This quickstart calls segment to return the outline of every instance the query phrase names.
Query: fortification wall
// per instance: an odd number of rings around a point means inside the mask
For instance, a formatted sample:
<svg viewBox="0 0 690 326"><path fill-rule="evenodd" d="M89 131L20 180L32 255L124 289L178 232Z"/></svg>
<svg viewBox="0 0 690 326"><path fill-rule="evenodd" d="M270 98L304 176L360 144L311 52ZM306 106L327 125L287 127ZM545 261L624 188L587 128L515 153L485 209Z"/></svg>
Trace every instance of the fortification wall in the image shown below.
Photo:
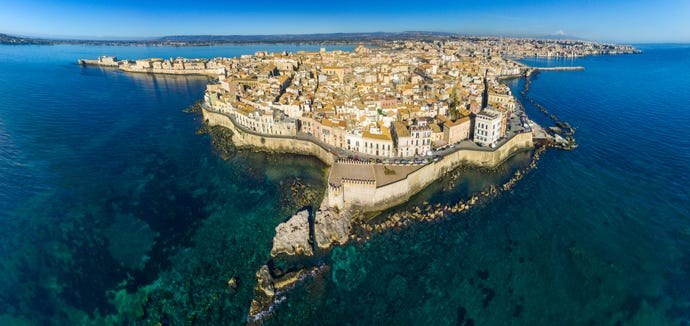
<svg viewBox="0 0 690 326"><path fill-rule="evenodd" d="M411 197L463 163L486 167L493 167L499 165L516 152L527 149L533 148L532 133L523 133L515 136L502 146L492 151L484 150L469 150L463 149L447 155L438 161L427 165L411 173L405 179L377 188L373 180L344 180L343 185L339 187L333 187L329 185L326 196L331 207L344 208L350 206L356 206L365 211L380 211L403 203ZM244 131L235 126L231 119L224 114L210 111L202 110L203 118L211 125L218 125L228 128L234 132L233 140L238 147L245 147L272 152L290 153L315 156L328 165L333 165L336 156L313 142L287 137L263 136Z"/></svg>
<svg viewBox="0 0 690 326"><path fill-rule="evenodd" d="M374 180L357 181L343 180L343 198L342 202L346 205L351 205L363 207L370 205L373 196L376 192L376 186Z"/></svg>
<svg viewBox="0 0 690 326"><path fill-rule="evenodd" d="M194 75L217 76L225 72L221 69L174 69L152 68L139 68L135 66L127 66L123 65L118 67L120 70L128 72L141 73L170 74L175 75Z"/></svg>
<svg viewBox="0 0 690 326"><path fill-rule="evenodd" d="M262 150L271 152L290 153L305 155L310 155L316 157L329 166L334 164L335 156L323 148L309 141L300 140L289 137L271 137L258 135L243 131L235 126L228 116L220 113L213 112L203 109L202 112L203 118L211 125L219 125L228 128L234 133L233 140L238 147L242 147Z"/></svg>
<svg viewBox="0 0 690 326"><path fill-rule="evenodd" d="M499 165L515 153L522 150L533 148L532 133L523 133L515 136L505 144L493 151L467 150L460 150L443 158L437 162L425 166L409 174L406 178L394 183L374 188L367 184L348 184L340 191L328 194L330 204L342 208L346 206L356 206L365 211L380 211L404 203L411 197L463 163L486 167L493 167Z"/></svg>

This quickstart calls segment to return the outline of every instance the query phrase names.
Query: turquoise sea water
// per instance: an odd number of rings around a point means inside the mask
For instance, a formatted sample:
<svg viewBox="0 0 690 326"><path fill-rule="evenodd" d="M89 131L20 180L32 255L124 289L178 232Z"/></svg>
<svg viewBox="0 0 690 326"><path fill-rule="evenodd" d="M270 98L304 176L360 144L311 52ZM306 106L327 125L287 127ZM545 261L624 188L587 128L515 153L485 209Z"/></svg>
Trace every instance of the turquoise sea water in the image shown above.
<svg viewBox="0 0 690 326"><path fill-rule="evenodd" d="M207 136L195 135L201 119L180 111L203 96L204 78L125 74L107 69L78 67L74 60L108 54L123 58L233 56L265 49L281 51L283 44L192 48L51 46L0 47L0 258L0 323L69 324L86 322L199 323L243 323L251 300L255 271L267 260L274 227L294 210L286 199L286 186L299 177L310 188L323 189L324 165L313 159L301 157L279 158L242 151L226 162L218 159ZM679 45L642 46L642 55L600 56L569 60L524 60L531 65L582 65L587 69L575 72L543 72L533 77L527 95L576 128L579 148L570 152L550 150L543 155L537 168L507 193L475 209L442 222L424 223L378 235L365 245L350 245L334 250L323 272L303 283L277 306L267 324L432 324L436 325L507 324L690 324L690 112L690 46ZM445 181L424 191L400 209L408 209L423 202L451 202L507 177L512 169L526 164L528 156L523 152L496 171L471 171L456 181ZM549 126L548 119L523 101L532 119ZM231 276L240 282L236 293L226 287ZM517 95L525 83L516 79L509 84ZM319 48L288 46L288 51Z"/></svg>

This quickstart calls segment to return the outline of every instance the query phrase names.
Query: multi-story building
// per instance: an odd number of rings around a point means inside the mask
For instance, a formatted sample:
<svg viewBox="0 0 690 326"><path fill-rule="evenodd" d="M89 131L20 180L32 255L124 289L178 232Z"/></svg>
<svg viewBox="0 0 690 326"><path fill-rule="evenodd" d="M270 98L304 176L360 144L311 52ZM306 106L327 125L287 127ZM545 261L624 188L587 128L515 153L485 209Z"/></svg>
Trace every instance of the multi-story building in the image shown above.
<svg viewBox="0 0 690 326"><path fill-rule="evenodd" d="M409 130L401 121L397 121L393 123L393 129L397 143L396 142L397 157L409 157L414 155L414 151L412 145L412 138Z"/></svg>
<svg viewBox="0 0 690 326"><path fill-rule="evenodd" d="M432 131L429 126L414 126L410 128L411 140L411 151L410 151L413 155L422 156L426 155L431 149L431 137Z"/></svg>
<svg viewBox="0 0 690 326"><path fill-rule="evenodd" d="M447 144L454 144L459 142L470 138L471 120L469 116L465 116L453 121L447 120L443 123L444 139Z"/></svg>
<svg viewBox="0 0 690 326"><path fill-rule="evenodd" d="M478 113L475 118L474 131L474 142L483 146L494 146L499 139L503 137L502 126L503 117L501 112L489 107L487 107Z"/></svg>
<svg viewBox="0 0 690 326"><path fill-rule="evenodd" d="M516 106L515 98L510 94L503 94L489 93L488 98L488 104L494 106L503 108L509 111L515 110Z"/></svg>
<svg viewBox="0 0 690 326"><path fill-rule="evenodd" d="M297 124L296 120L286 116L279 111L275 111L258 109L249 105L244 105L231 111L231 115L237 123L249 130L254 132L268 135L291 136L296 135L297 129Z"/></svg>

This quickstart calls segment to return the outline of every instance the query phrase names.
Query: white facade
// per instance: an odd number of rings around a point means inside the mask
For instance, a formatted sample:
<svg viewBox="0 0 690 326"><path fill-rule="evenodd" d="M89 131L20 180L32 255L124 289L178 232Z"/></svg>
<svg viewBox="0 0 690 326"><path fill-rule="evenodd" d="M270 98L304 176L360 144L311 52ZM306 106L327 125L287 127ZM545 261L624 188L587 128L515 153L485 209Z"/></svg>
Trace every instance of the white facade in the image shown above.
<svg viewBox="0 0 690 326"><path fill-rule="evenodd" d="M255 111L250 113L246 113L237 111L233 111L232 114L236 121L238 123L248 129L256 132L268 135L291 136L295 136L297 129L295 120L290 118L280 119L276 119L271 112L265 111Z"/></svg>
<svg viewBox="0 0 690 326"><path fill-rule="evenodd" d="M353 133L346 133L346 148L351 151L374 156L385 157L394 157L396 152L392 139L383 139L383 137L376 138L366 137L361 134Z"/></svg>
<svg viewBox="0 0 690 326"><path fill-rule="evenodd" d="M410 138L411 142L410 146L410 154L422 156L427 155L425 154L431 150L431 136L432 132L429 127L421 127L413 126L410 130Z"/></svg>
<svg viewBox="0 0 690 326"><path fill-rule="evenodd" d="M474 142L484 146L489 146L496 143L502 136L501 131L502 117L500 112L489 108L487 108L476 114L474 133Z"/></svg>

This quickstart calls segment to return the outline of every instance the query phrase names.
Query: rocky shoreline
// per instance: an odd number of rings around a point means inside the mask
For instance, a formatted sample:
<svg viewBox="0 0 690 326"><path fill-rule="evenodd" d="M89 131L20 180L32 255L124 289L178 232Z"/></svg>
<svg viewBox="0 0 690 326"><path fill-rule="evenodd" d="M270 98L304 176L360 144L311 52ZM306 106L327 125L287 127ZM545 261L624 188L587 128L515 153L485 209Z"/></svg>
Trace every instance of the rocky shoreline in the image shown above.
<svg viewBox="0 0 690 326"><path fill-rule="evenodd" d="M285 300L284 293L306 278L315 275L328 266L328 255L333 248L350 243L365 243L378 233L393 229L401 229L414 223L425 222L434 222L449 218L456 214L464 212L497 196L506 191L510 191L514 185L536 167L542 154L546 151L547 147L542 146L534 150L530 163L524 168L516 170L511 177L499 186L492 186L464 200L451 204L425 204L412 210L387 214L382 219L378 214L376 219L366 218L362 212L353 208L343 211L338 211L334 208L329 208L322 204L321 208L311 213L309 209L301 210L286 221L277 226L269 261L258 270L254 295L247 320L250 324L261 323L263 319L269 316L275 307ZM450 177L457 176L451 172Z"/></svg>
<svg viewBox="0 0 690 326"><path fill-rule="evenodd" d="M331 208L324 208L312 213L309 209L303 209L284 222L277 226L269 261L256 272L257 281L254 291L254 298L249 309L248 323L259 322L270 313L271 309L283 299L277 294L291 288L299 281L310 275L315 275L324 265L324 260L332 247L346 244L350 239L353 224L351 214L342 214Z"/></svg>
<svg viewBox="0 0 690 326"><path fill-rule="evenodd" d="M417 207L413 210L409 211L393 213L386 215L382 222L375 223L363 222L354 224L357 231L351 236L351 240L358 242L366 242L376 233L407 226L413 223L439 221L450 217L454 214L461 213L492 198L499 196L502 192L509 191L519 181L531 171L536 168L541 155L546 151L546 147L538 147L534 152L532 159L528 166L522 169L515 171L512 177L498 187L493 185L465 200L461 200L453 204L447 204L443 205L439 203L433 205L426 202L423 207Z"/></svg>
<svg viewBox="0 0 690 326"><path fill-rule="evenodd" d="M223 160L227 160L233 157L237 153L237 148L232 139L234 133L230 129L215 125L209 125L206 121L202 121L202 126L195 132L198 135L208 134L211 138L211 143L218 154ZM202 115L202 108L203 100L200 100L183 110L184 113L188 113Z"/></svg>
<svg viewBox="0 0 690 326"><path fill-rule="evenodd" d="M341 211L328 205L324 199L319 209L312 209L317 199L323 199L298 179L281 185L281 203L288 207L302 207L297 213L276 227L269 260L256 273L256 284L253 291L254 295L247 318L248 324L261 324L279 304L286 300L286 292L295 287L297 283L315 275L329 268L329 254L333 248L350 243L364 244L376 234L390 230L398 230L415 223L424 222L428 223L440 221L466 211L512 189L516 183L536 167L541 156L548 147L560 147L552 144L535 148L529 165L514 172L510 178L499 186L492 185L466 199L450 204L431 204L424 202L423 206L401 212L389 213L383 217L380 211L371 216L353 207L346 208ZM198 133L207 133L211 136L212 144L222 158L226 160L234 156L238 149L233 142L233 131L221 126L211 126L204 122ZM464 164L445 175L448 180L456 180L469 168L481 168ZM201 104L197 102L184 112L196 113L200 112ZM570 128L566 130L568 136L572 137L574 129ZM529 85L529 80L523 91L524 97Z"/></svg>

